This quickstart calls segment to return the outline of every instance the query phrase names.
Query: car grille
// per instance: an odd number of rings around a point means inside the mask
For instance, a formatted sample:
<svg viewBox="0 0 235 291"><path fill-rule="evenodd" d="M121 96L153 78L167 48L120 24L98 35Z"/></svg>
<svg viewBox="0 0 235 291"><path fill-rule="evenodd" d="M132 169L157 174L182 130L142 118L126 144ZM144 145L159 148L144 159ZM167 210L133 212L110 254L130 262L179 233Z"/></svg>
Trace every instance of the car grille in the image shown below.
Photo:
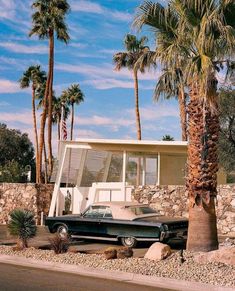
<svg viewBox="0 0 235 291"><path fill-rule="evenodd" d="M188 222L178 222L180 223L168 224L168 229L171 231L179 229L184 229L188 227Z"/></svg>

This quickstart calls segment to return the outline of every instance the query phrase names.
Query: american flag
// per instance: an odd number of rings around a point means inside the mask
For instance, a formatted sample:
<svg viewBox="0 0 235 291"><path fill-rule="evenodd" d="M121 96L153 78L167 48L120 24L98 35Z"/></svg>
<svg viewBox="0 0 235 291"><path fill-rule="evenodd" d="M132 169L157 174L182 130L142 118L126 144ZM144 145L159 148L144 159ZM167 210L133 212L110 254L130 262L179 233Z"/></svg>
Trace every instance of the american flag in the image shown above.
<svg viewBox="0 0 235 291"><path fill-rule="evenodd" d="M61 127L62 131L62 140L67 140L67 130L66 121L63 119L62 118L62 123Z"/></svg>

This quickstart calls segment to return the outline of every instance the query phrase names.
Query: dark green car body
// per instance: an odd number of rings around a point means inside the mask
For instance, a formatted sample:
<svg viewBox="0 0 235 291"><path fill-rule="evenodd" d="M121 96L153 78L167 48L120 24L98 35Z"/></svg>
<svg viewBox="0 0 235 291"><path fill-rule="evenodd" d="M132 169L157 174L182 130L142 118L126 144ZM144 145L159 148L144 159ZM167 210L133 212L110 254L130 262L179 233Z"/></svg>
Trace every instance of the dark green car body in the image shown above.
<svg viewBox="0 0 235 291"><path fill-rule="evenodd" d="M127 210L125 212L119 211L120 216L119 218L110 211L106 215L100 210L107 209L107 203L98 203L89 207L95 209L95 211L88 213L89 209L80 215L67 215L55 217L48 217L45 224L49 229L52 234L64 227L71 236L75 237L91 239L106 240L117 241L123 238L132 238L136 241L166 241L172 238L181 237L185 236L187 234L188 222L186 219L180 218L169 218L159 215L155 210L151 213L140 215L135 215L126 219L125 216L130 207L121 205L121 209ZM142 209L143 206L137 205L138 209ZM118 208L116 203L114 210ZM132 211L134 206L131 206ZM110 207L112 211L112 206ZM146 206L144 206L146 211Z"/></svg>

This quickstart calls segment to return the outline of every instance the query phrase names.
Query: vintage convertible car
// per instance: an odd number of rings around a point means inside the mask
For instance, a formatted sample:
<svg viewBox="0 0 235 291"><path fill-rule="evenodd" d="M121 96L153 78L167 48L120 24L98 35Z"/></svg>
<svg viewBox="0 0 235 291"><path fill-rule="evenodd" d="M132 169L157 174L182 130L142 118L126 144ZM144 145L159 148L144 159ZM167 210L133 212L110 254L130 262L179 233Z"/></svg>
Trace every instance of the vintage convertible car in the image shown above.
<svg viewBox="0 0 235 291"><path fill-rule="evenodd" d="M166 242L172 238L187 236L188 220L181 218L171 218L162 216L155 210L144 204L139 204L131 202L99 202L91 205L80 215L67 215L55 217L50 217L46 218L46 223L51 233L57 232L62 236L70 235L77 238L102 240L119 241L124 245L130 247L134 247L138 241L157 241Z"/></svg>

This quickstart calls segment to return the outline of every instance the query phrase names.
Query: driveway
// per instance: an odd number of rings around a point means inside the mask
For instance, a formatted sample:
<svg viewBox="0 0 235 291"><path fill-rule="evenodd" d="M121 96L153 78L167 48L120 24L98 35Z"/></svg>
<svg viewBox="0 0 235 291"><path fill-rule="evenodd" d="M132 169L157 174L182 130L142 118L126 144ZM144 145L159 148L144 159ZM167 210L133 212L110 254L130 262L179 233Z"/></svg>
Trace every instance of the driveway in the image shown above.
<svg viewBox="0 0 235 291"><path fill-rule="evenodd" d="M117 243L103 242L92 240L73 240L71 244L72 248L80 252L89 253L99 252L105 250L107 247L116 246L119 244ZM29 241L29 246L48 249L49 245L49 238L53 236L44 226L38 226L37 231L37 236ZM7 232L7 227L4 225L0 225L0 244L8 245L12 245L16 243L16 239L10 236ZM149 243L141 243L137 245L137 248L133 249L134 253L134 257L143 257L151 244ZM175 241L170 245L174 249L181 249L185 247L181 241Z"/></svg>

